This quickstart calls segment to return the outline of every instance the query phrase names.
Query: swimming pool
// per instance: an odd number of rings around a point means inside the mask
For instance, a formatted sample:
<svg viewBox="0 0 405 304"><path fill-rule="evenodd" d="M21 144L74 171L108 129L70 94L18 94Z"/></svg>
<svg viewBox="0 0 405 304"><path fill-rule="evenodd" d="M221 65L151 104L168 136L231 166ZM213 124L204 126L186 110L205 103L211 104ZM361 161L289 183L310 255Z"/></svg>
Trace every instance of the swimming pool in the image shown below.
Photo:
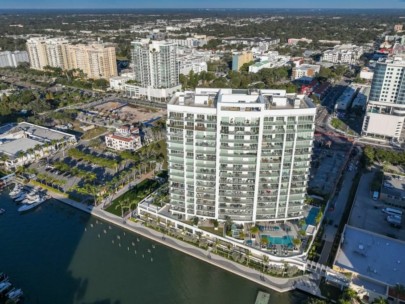
<svg viewBox="0 0 405 304"><path fill-rule="evenodd" d="M292 237L288 235L286 235L282 237L273 237L269 235L262 235L262 237L266 237L268 239L269 243L269 245L279 245L292 246L292 244L293 246Z"/></svg>
<svg viewBox="0 0 405 304"><path fill-rule="evenodd" d="M315 226L316 224L316 218L318 214L320 209L316 207L312 207L308 214L306 219L305 221L307 225L311 225Z"/></svg>

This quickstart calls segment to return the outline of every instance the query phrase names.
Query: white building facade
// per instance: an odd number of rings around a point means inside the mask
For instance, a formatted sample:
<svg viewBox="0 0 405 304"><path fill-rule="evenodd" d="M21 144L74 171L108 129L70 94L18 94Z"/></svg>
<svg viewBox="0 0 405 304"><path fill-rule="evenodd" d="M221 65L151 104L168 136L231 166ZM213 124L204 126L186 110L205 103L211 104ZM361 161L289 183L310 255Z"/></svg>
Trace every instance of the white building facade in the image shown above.
<svg viewBox="0 0 405 304"><path fill-rule="evenodd" d="M126 150L135 150L140 147L141 147L141 141L139 135L138 136L132 135L125 136L116 134L109 134L105 136L105 142L107 147L112 149L115 150L121 151Z"/></svg>
<svg viewBox="0 0 405 304"><path fill-rule="evenodd" d="M177 45L166 41L154 41L147 39L141 39L141 40L131 42L132 49L131 52L134 69L134 79L140 84L138 85L126 86L125 90L131 98L134 95L133 92L137 91L150 100L157 99L162 99L162 96L171 94L177 90L179 86L179 68L177 60ZM147 95L143 95L144 91Z"/></svg>
<svg viewBox="0 0 405 304"><path fill-rule="evenodd" d="M333 48L333 49L325 51L322 56L321 61L336 63L347 64L356 64L361 56L364 52L363 47L349 44L346 44L342 45L338 45Z"/></svg>
<svg viewBox="0 0 405 304"><path fill-rule="evenodd" d="M363 122L362 135L365 137L389 141L403 142L405 135L404 129L405 111L405 61L398 58L389 60L378 62L375 69L365 118Z"/></svg>
<svg viewBox="0 0 405 304"><path fill-rule="evenodd" d="M171 212L188 218L196 216L206 218L224 220L228 217L238 222L275 221L301 218L309 171L313 140L316 109L311 100L302 95L286 94L285 90L265 90L257 91L222 89L206 89L200 88L193 92L175 93L168 105L167 134L170 183L170 194Z"/></svg>
<svg viewBox="0 0 405 304"><path fill-rule="evenodd" d="M29 62L28 53L25 51L13 51L15 52L7 51L3 51L5 52L0 52L0 67L17 67L20 63Z"/></svg>

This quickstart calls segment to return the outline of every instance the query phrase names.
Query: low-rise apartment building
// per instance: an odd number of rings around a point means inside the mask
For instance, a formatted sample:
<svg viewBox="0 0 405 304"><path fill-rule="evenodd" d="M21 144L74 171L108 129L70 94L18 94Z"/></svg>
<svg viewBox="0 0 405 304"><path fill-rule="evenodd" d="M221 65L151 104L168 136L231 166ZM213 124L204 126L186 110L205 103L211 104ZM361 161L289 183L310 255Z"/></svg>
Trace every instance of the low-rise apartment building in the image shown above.
<svg viewBox="0 0 405 304"><path fill-rule="evenodd" d="M138 128L128 125L124 125L118 128L117 128L115 133L106 135L105 138L105 143L107 147L117 151L130 150L136 150L142 146L141 141L140 133Z"/></svg>
<svg viewBox="0 0 405 304"><path fill-rule="evenodd" d="M292 69L292 73L291 78L293 80L307 81L308 82L312 80L320 70L320 65L302 64L298 66L297 66Z"/></svg>
<svg viewBox="0 0 405 304"><path fill-rule="evenodd" d="M338 45L333 48L333 49L325 51L322 56L321 61L328 62L346 64L356 64L361 56L364 52L363 47L349 44L346 44L342 45Z"/></svg>

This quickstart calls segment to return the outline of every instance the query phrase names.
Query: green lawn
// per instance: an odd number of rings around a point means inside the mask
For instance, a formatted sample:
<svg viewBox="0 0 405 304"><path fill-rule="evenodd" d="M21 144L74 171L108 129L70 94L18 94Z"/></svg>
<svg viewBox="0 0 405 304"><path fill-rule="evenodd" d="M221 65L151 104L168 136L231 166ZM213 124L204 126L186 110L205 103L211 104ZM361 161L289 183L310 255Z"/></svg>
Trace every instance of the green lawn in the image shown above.
<svg viewBox="0 0 405 304"><path fill-rule="evenodd" d="M121 210L120 202L127 201L128 203L131 202L135 204L139 203L143 199L157 189L161 185L157 181L148 179L146 179L139 183L132 189L128 191L113 201L113 203L107 208L105 210L113 214L120 216L122 215ZM132 205L131 209L133 209L137 206ZM126 212L129 210L125 207L124 210Z"/></svg>

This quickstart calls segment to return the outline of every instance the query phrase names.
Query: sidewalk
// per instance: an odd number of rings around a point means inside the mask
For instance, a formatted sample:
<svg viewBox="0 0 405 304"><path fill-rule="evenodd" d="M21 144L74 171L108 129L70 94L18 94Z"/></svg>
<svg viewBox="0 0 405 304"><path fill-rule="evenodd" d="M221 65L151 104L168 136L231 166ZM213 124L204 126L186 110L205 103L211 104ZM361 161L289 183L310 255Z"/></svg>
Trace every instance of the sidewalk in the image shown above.
<svg viewBox="0 0 405 304"><path fill-rule="evenodd" d="M304 280L309 280L309 276L306 275L294 278L281 278L265 275L257 271L239 264L217 255L212 254L205 250L191 245L175 238L168 236L154 230L145 227L139 223L124 220L121 218L98 208L94 208L91 206L86 206L82 204L54 193L51 193L52 197L64 203L81 210L115 225L128 230L152 240L179 251L238 275L265 287L280 292L287 292L295 289L296 282L301 282Z"/></svg>

